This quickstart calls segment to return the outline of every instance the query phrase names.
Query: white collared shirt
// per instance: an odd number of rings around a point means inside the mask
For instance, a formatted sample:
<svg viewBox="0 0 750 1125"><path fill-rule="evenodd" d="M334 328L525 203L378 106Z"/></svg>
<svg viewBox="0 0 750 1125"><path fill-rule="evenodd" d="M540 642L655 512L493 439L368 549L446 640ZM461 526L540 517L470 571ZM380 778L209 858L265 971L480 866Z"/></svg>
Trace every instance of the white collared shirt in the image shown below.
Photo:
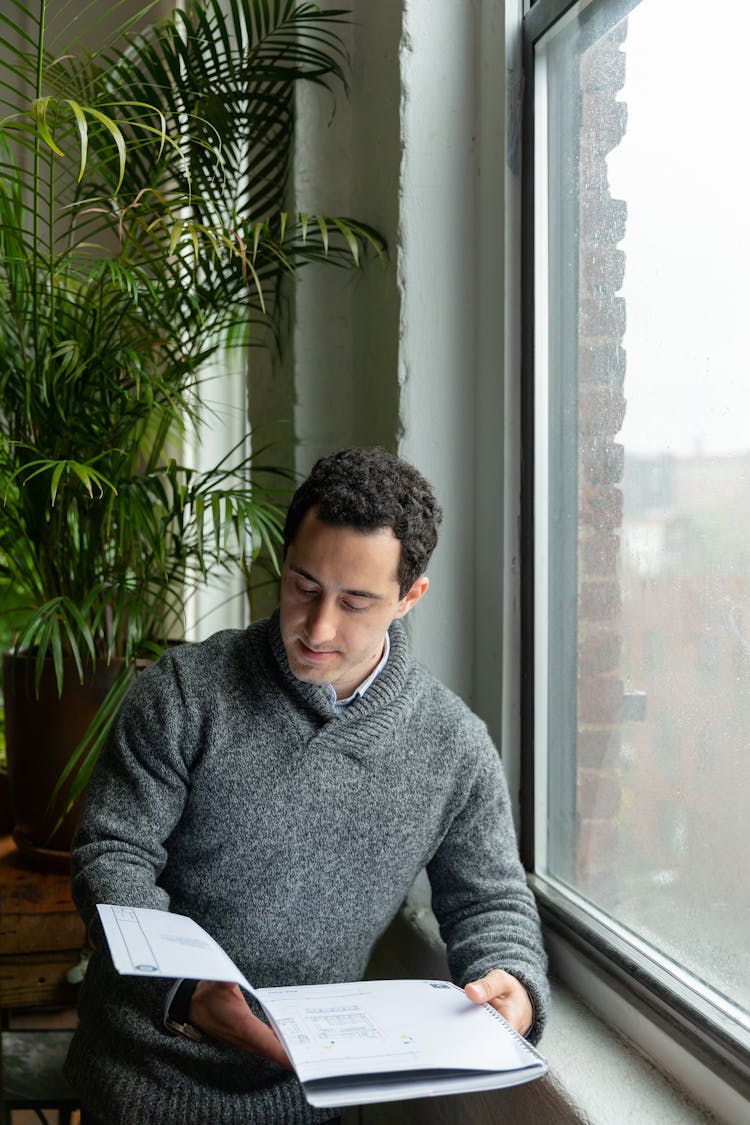
<svg viewBox="0 0 750 1125"><path fill-rule="evenodd" d="M390 652L390 637L386 631L384 649L380 660L371 673L355 689L348 697L342 700L337 699L335 690L332 684L325 684L324 689L327 693L336 714L343 714L346 708L362 696L371 685L386 665Z"/></svg>

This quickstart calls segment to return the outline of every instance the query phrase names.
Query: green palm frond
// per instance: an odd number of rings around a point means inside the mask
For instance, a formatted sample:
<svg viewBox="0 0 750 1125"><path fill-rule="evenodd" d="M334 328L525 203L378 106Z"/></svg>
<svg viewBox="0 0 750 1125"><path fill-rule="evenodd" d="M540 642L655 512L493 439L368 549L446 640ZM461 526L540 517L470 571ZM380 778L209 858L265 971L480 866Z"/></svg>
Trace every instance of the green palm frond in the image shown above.
<svg viewBox="0 0 750 1125"><path fill-rule="evenodd" d="M287 199L296 84L307 81L337 93L345 91L347 61L340 35L347 13L296 0L189 0L164 19L158 0L79 0L3 0L0 23L0 575L21 592L30 612L19 643L35 649L37 681L49 656L61 685L64 658L72 656L81 678L95 663L122 655L131 671L137 657L164 647L172 622L182 622L189 599L209 576L229 567L247 572L261 552L277 566L287 477L277 470L275 492L258 486L261 450L249 458L239 447L203 473L173 457L183 427L200 423L204 365L220 360L224 348L252 344L256 324L274 327L280 279L310 262L358 268L366 257L385 253L379 234L355 218L290 212ZM104 719L80 752L89 765L106 727Z"/></svg>

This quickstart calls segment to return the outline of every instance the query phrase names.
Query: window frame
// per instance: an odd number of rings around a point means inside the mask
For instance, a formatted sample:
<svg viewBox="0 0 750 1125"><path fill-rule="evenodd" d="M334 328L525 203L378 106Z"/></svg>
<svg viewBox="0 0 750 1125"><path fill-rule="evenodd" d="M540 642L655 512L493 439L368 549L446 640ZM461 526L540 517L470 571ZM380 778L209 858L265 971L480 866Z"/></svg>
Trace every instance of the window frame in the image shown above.
<svg viewBox="0 0 750 1125"><path fill-rule="evenodd" d="M522 139L521 305L521 449L520 543L522 563L520 583L521 629L521 840L521 852L539 907L552 952L559 940L611 989L742 1097L750 1100L750 1034L734 1022L724 1021L708 998L701 995L669 965L667 958L654 958L647 946L617 924L543 876L536 868L540 851L538 833L544 826L535 821L535 787L546 783L546 767L541 768L534 738L540 686L536 680L537 644L535 638L537 601L535 551L535 468L538 456L547 456L539 440L539 424L536 412L535 299L535 153L534 149L535 51L538 42L558 20L575 7L578 0L532 0L526 7L521 29L524 84ZM640 0L618 0L624 17ZM583 0L583 7L599 4L601 0Z"/></svg>

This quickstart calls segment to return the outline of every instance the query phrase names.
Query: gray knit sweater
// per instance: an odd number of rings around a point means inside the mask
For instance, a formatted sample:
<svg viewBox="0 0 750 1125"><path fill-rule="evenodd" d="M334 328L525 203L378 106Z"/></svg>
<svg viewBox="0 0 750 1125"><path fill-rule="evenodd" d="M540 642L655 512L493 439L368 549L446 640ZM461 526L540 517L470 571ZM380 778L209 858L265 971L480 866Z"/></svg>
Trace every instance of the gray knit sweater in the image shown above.
<svg viewBox="0 0 750 1125"><path fill-rule="evenodd" d="M171 910L191 916L212 934L255 986L357 979L364 973L373 944L397 911L418 871L426 864L454 978L460 985L497 966L522 979L535 1004L537 1039L547 1006L545 963L536 911L520 866L499 758L483 725L460 700L408 656L405 631L398 621L392 625L389 662L365 695L337 717L322 688L302 683L290 673L275 615L246 629L221 632L203 643L176 647L138 678L121 709L112 736L92 779L72 852L73 894L84 919L96 934L95 903L105 902ZM295 1078L275 1065L217 1042L194 1043L166 1032L161 1019L169 982L117 976L102 940L98 942L80 994L79 1023L66 1068L88 1111L113 1125L301 1125L334 1115L310 1109Z"/></svg>

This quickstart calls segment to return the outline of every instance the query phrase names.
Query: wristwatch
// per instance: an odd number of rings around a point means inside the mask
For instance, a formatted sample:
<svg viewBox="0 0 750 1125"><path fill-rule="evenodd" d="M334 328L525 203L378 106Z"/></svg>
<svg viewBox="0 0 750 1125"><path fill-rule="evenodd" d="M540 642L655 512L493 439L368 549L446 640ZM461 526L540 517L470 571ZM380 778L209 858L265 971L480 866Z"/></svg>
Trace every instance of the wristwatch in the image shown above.
<svg viewBox="0 0 750 1125"><path fill-rule="evenodd" d="M189 1022L189 1013L191 1000L198 983L198 980L185 979L179 983L168 1003L164 1018L164 1024L167 1029L174 1033L182 1035L196 1042L202 1041L204 1037L202 1031Z"/></svg>

